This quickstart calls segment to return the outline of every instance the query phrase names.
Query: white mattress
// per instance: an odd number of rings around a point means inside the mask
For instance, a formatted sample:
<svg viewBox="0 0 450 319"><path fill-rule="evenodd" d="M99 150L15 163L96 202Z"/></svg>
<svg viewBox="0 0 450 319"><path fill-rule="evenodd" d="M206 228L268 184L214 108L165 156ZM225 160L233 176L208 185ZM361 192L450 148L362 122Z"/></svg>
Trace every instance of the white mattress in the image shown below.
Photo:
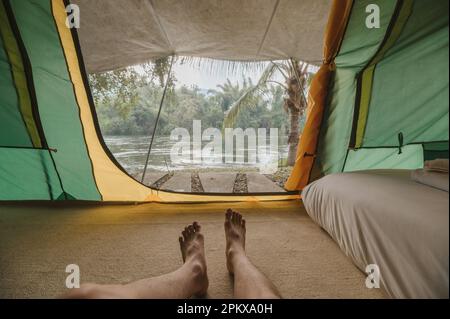
<svg viewBox="0 0 450 319"><path fill-rule="evenodd" d="M392 298L449 298L449 193L410 180L410 171L403 170L377 170L335 174L329 175L311 184L303 190L302 197L307 211L311 218L327 231L343 250L363 272L368 264L378 264L381 275L381 288Z"/></svg>

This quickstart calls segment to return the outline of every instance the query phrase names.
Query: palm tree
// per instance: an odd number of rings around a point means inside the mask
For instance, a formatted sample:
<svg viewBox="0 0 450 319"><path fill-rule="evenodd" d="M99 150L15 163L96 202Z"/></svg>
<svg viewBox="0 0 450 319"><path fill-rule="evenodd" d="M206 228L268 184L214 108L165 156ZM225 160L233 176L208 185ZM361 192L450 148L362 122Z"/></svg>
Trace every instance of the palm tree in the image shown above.
<svg viewBox="0 0 450 319"><path fill-rule="evenodd" d="M234 85L228 77L227 81L223 84L217 85L218 90L209 90L210 93L214 93L216 96L220 98L220 104L223 111L227 112L236 100L248 89L254 85L249 77L247 80L244 76L242 79L242 86L238 83Z"/></svg>
<svg viewBox="0 0 450 319"><path fill-rule="evenodd" d="M257 83L248 87L244 92L230 107L226 114L224 122L224 127L233 127L239 114L244 109L253 106L253 102L256 95L268 93L273 85L279 85L285 90L284 105L285 112L288 112L290 119L290 128L288 136L288 143L289 147L287 164L291 166L295 164L298 143L299 127L300 118L303 116L307 106L307 99L306 97L311 75L309 71L309 64L292 59L285 61L273 61L268 64ZM281 76L283 80L282 82L275 80Z"/></svg>

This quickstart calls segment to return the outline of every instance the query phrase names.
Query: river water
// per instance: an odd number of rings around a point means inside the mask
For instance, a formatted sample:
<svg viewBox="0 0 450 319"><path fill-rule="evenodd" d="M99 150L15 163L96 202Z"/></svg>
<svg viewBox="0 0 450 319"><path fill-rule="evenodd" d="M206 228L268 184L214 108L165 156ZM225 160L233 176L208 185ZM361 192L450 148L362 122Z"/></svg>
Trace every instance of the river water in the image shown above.
<svg viewBox="0 0 450 319"><path fill-rule="evenodd" d="M200 161L198 152L192 152L192 157L181 159L177 158L173 161L170 155L172 148L176 142L169 139L169 137L156 137L152 149L148 165L148 171L165 171L188 170L241 171L251 171L256 169L257 164L248 162L248 155L243 158L236 155L233 163L225 163L227 157L215 155L206 156ZM131 174L140 174L144 168L146 158L151 137L145 136L105 136L104 139L108 147L120 164ZM278 144L278 148L272 150L269 146L270 140L267 137L266 146L260 145L250 150L258 153L258 163L263 163L271 161L276 161L280 162L287 157L288 144L286 144L287 136L279 139ZM234 144L234 151L236 154L240 151L247 155L248 148L247 144L237 150ZM190 142L190 148L192 149L192 142ZM205 143L201 146L203 147L208 143Z"/></svg>

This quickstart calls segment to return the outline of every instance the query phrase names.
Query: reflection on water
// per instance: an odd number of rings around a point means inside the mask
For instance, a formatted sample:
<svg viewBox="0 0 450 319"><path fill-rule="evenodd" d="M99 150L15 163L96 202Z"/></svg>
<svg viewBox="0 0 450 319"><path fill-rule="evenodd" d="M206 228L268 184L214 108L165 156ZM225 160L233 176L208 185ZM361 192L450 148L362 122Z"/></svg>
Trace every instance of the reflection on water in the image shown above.
<svg viewBox="0 0 450 319"><path fill-rule="evenodd" d="M235 157L235 163L225 163L225 159L221 160L216 158L211 157L202 161L198 160L179 161L175 163L171 162L170 152L173 146L177 142L169 140L169 137L156 137L155 141L153 144L148 166L148 171L200 170L221 170L225 171L232 170L254 170L256 166L254 163L248 163L246 159ZM105 136L104 139L108 147L120 164L131 174L138 174L142 173L151 137L145 136ZM287 137L282 137L278 143L278 152L270 152L269 137L267 139L265 148L258 146L258 163L268 162L270 158L286 159L287 155L287 151L288 147L286 143ZM247 145L241 150L247 155ZM195 159L197 154L193 154ZM208 143L206 141L203 147Z"/></svg>

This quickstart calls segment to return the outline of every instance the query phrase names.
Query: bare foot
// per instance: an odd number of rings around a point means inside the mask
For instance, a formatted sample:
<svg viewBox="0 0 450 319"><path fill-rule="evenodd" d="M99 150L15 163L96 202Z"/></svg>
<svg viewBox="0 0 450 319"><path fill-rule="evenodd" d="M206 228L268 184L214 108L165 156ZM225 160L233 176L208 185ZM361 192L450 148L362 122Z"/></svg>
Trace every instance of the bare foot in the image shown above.
<svg viewBox="0 0 450 319"><path fill-rule="evenodd" d="M245 245L246 223L241 214L230 209L228 209L225 215L225 223L226 247L227 267L230 274L234 274L233 263L233 259L241 254L245 254Z"/></svg>
<svg viewBox="0 0 450 319"><path fill-rule="evenodd" d="M186 265L192 266L193 275L198 285L198 290L196 295L204 295L208 288L209 283L207 275L207 269L204 248L204 237L200 232L201 226L195 221L194 223L186 227L179 238L180 247L182 255L183 261Z"/></svg>

